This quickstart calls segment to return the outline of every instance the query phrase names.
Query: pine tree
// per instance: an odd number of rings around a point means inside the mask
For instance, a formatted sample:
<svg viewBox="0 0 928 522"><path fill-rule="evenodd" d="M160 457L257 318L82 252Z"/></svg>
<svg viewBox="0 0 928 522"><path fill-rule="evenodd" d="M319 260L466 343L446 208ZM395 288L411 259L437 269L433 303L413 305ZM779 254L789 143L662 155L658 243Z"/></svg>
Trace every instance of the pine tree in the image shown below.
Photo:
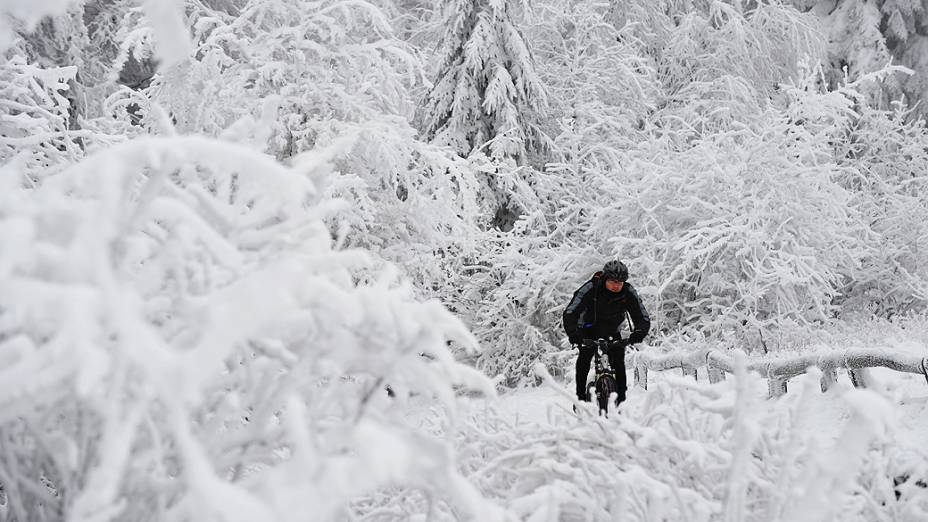
<svg viewBox="0 0 928 522"><path fill-rule="evenodd" d="M909 76L897 74L886 77L882 84L871 87L867 93L874 99L895 100L904 95L911 104L920 102L928 91L928 61L924 58L928 49L928 21L925 8L920 0L840 0L827 2L793 1L798 8L808 10L818 15L830 42L830 79L835 86L844 81L845 75L851 81L884 68L892 63L910 68L914 73Z"/></svg>
<svg viewBox="0 0 928 522"><path fill-rule="evenodd" d="M519 11L510 0L455 0L448 8L445 17L447 30L442 41L440 55L444 58L436 82L426 101L424 126L427 136L437 143L450 146L463 156L489 143L489 155L495 158L513 158L523 164L528 152L543 149L545 138L532 118L534 114L542 110L546 103L545 90L535 70L532 56L515 21Z"/></svg>

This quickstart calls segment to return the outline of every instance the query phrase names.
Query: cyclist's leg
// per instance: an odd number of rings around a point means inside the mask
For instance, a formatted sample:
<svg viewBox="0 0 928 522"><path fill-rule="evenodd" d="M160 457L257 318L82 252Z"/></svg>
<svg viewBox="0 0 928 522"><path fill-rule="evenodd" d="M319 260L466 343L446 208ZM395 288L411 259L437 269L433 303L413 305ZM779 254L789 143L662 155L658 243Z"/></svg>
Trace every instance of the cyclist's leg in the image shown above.
<svg viewBox="0 0 928 522"><path fill-rule="evenodd" d="M626 399L627 383L625 364L625 349L624 348L613 348L609 353L610 364L615 372L617 400L617 405Z"/></svg>
<svg viewBox="0 0 928 522"><path fill-rule="evenodd" d="M595 348L591 347L580 347L576 363L576 390L578 399L583 400L587 400L587 380L591 365L591 362L594 355Z"/></svg>

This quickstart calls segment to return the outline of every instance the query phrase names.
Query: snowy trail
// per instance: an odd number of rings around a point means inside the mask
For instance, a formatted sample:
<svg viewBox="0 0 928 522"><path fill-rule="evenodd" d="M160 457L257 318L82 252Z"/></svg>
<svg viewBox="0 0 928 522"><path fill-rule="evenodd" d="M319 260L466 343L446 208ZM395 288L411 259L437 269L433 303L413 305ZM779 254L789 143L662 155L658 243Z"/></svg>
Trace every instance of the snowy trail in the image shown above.
<svg viewBox="0 0 928 522"><path fill-rule="evenodd" d="M900 428L899 435L904 435L914 444L928 439L928 384L922 376L903 374L885 369L873 369L871 374L875 385L871 390L882 396L897 408L897 418ZM503 419L514 424L560 425L579 421L570 411L571 403L563 394L572 392L570 387L564 387L562 393L545 385L539 387L518 389L501 394L495 405L498 415ZM812 397L811 409L815 411L816 423L808 425L808 429L834 436L840 431L851 415L847 402L841 399L842 394L852 390L846 375L839 377L840 384L835 390ZM623 405L622 415L641 422L647 414L646 402L652 393L629 383L628 399ZM651 373L651 390L665 386L681 385L708 388L712 386L704 382L694 383L692 379L681 376L679 372L669 371ZM769 409L775 409L780 401L766 400L766 382L757 377L752 384L758 404ZM809 377L805 376L791 380L790 390L798 390ZM479 409L485 401L479 400L475 406ZM633 376L629 371L628 382L633 383ZM724 382L720 386L724 389L728 388Z"/></svg>
<svg viewBox="0 0 928 522"><path fill-rule="evenodd" d="M736 400L736 379L731 376L720 384L699 383L677 371L653 372L648 391L631 386L621 416L579 418L571 412L570 386L525 388L502 394L496 401L470 399L459 413L468 419L455 441L465 471L481 492L525 520L720 520L748 520L747 512L763 514L758 520L879 520L920 520L925 493L922 479L928 462L928 385L921 376L878 370L872 373L874 387L866 392L854 388L843 371L834 387L822 394L817 375L797 377L790 382L789 394L768 401L766 381L755 374L747 377L747 400ZM409 420L423 424L433 418L424 401L410 410ZM917 477L898 488L896 480Z"/></svg>

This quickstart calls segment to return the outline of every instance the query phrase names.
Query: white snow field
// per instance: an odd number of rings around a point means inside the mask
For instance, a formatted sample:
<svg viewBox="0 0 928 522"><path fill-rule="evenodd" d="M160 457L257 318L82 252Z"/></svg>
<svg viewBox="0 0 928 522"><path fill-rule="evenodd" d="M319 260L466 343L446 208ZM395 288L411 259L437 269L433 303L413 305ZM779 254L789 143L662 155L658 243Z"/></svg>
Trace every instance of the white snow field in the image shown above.
<svg viewBox="0 0 928 522"><path fill-rule="evenodd" d="M840 372L837 384L822 394L817 371L791 380L789 393L777 399L767 399L767 382L755 374L739 381L730 375L722 384L699 383L677 371L652 372L648 391L631 384L621 414L598 418L591 410L578 416L571 412L573 389L550 381L539 387L514 390L492 400L469 398L464 414L472 421L456 438L462 468L480 490L521 520L756 520L809 521L836 520L926 520L928 495L924 478L928 461L928 384L922 376L874 369L869 390L855 390L845 372ZM407 419L414 424L434 427L425 399L414 402Z"/></svg>
<svg viewBox="0 0 928 522"><path fill-rule="evenodd" d="M928 7L921 0L0 0L0 522L442 522L449 521L928 522L928 383L917 372L928 354ZM729 372L723 382L694 381L677 370L651 371L647 389L632 388L619 415L572 412L572 353L565 350L562 312L576 289L614 260L622 260L649 316L653 354L673 349L663 368L691 359ZM852 373L860 389L839 369L837 383L822 393L820 368L867 367L890 356L906 359L894 368ZM767 376L790 376L787 394L769 400ZM762 353L789 368L742 358Z"/></svg>

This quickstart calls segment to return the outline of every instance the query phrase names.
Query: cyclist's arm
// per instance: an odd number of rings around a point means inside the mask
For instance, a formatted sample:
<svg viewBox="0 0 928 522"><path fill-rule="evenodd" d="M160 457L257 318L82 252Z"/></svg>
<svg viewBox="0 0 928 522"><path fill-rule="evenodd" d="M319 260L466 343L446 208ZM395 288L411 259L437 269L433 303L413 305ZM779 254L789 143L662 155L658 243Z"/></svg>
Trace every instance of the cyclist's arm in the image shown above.
<svg viewBox="0 0 928 522"><path fill-rule="evenodd" d="M630 293L633 298L629 304L628 311L634 328L633 329L628 340L628 344L635 344L641 342L647 335L650 329L651 324L650 317L636 290L630 284L629 289Z"/></svg>
<svg viewBox="0 0 928 522"><path fill-rule="evenodd" d="M564 311L562 320L565 332L572 342L579 342L580 332L578 322L582 315L589 305L592 297L593 282L587 282L575 292L570 302Z"/></svg>

